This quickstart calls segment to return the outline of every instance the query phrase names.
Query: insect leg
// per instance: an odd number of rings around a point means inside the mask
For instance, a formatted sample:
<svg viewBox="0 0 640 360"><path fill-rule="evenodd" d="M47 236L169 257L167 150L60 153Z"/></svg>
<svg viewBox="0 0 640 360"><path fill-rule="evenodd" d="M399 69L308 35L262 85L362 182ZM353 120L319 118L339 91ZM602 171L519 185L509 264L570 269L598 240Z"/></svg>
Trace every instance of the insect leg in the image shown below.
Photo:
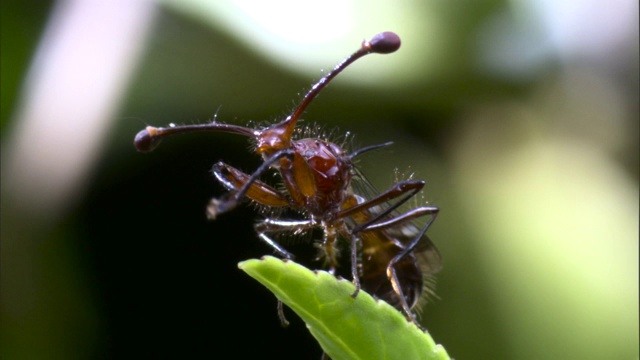
<svg viewBox="0 0 640 360"><path fill-rule="evenodd" d="M369 200L346 209L338 213L337 218L352 216L357 219L365 211L380 204L402 196L397 202L391 205L383 211L369 219L366 219L351 230L351 270L354 284L356 285L356 289L352 295L355 299L360 289L360 284L357 266L357 246L358 238L357 234L386 216L421 190L424 186L424 181L419 181L407 180L395 183L391 188L379 195Z"/></svg>
<svg viewBox="0 0 640 360"><path fill-rule="evenodd" d="M219 199L212 199L207 209L207 214L210 219L214 219L220 214L235 208L241 199L246 196L264 205L276 207L290 205L288 200L278 192L258 179L270 166L283 157L289 156L293 155L290 149L284 149L276 153L262 164L250 176L221 162L217 163L213 168L214 174L219 181L232 191L225 196Z"/></svg>
<svg viewBox="0 0 640 360"><path fill-rule="evenodd" d="M419 208L384 223L377 224L378 228L390 226L395 222L396 224L410 219L417 216L418 214L425 215L430 215L430 219L427 222L409 244L397 255L392 259L387 267L387 276L395 292L398 297L404 311L410 321L416 323L414 314L412 313L409 305L408 305L401 286L396 272L395 265L399 263L411 253L421 241L430 241L424 235L435 219L439 211L438 207L422 207L424 208Z"/></svg>
<svg viewBox="0 0 640 360"><path fill-rule="evenodd" d="M274 207L288 206L289 202L286 197L270 186L259 180L255 180L248 188L246 194L247 197L263 205ZM213 172L217 179L228 189L236 192L246 184L251 176L222 162L219 162L213 166Z"/></svg>
<svg viewBox="0 0 640 360"><path fill-rule="evenodd" d="M286 318L284 314L284 310L283 308L284 306L281 300L279 299L277 299L277 309L278 317L280 321L282 327L288 327L290 324L288 320Z"/></svg>
<svg viewBox="0 0 640 360"><path fill-rule="evenodd" d="M272 232L280 232L289 231L297 233L310 229L318 225L312 220L308 220L294 221L265 219L265 220L255 225L254 228L261 240L262 240L274 249L278 254L287 259L293 259L294 256L266 234Z"/></svg>
<svg viewBox="0 0 640 360"><path fill-rule="evenodd" d="M291 259L295 256L283 248L276 242L265 234L267 232L288 231L292 231L295 233L318 226L311 220L304 220L298 221L290 220L279 220L265 219L265 220L255 225L254 228L259 237L286 259ZM277 303L277 311L280 322L283 327L287 327L289 323L284 314L282 301L278 298Z"/></svg>
<svg viewBox="0 0 640 360"><path fill-rule="evenodd" d="M384 221L371 224L365 228L360 231L368 231L381 230L395 226L412 220L420 217L434 213L439 211L439 208L435 207L421 207L414 209L410 210L389 220Z"/></svg>
<svg viewBox="0 0 640 360"><path fill-rule="evenodd" d="M352 233L351 236L351 246L350 250L351 264L351 269L353 282L356 288L354 292L351 295L352 298L355 298L358 294L361 288L360 278L358 273L357 250L357 245L359 238L356 234Z"/></svg>
<svg viewBox="0 0 640 360"><path fill-rule="evenodd" d="M355 233L359 232L370 225L377 222L389 214L401 205L420 191L424 187L425 183L424 181L405 180L397 182L389 189L377 196L371 199L346 209L338 213L337 218L341 218L355 215L380 204L384 203L399 197L404 196L399 200L380 213L376 213L375 216L357 225L351 232Z"/></svg>

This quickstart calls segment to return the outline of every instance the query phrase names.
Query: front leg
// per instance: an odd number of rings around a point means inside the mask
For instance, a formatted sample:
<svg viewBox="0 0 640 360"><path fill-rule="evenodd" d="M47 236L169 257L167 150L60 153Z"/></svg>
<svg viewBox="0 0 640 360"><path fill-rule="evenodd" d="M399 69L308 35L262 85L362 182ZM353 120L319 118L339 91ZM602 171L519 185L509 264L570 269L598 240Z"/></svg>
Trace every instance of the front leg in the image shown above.
<svg viewBox="0 0 640 360"><path fill-rule="evenodd" d="M255 225L254 228L258 236L262 240L275 250L281 257L288 259L293 259L295 256L286 250L278 243L267 235L267 233L284 232L292 232L296 234L306 231L318 226L313 220L281 220L265 219L265 220Z"/></svg>
<svg viewBox="0 0 640 360"><path fill-rule="evenodd" d="M259 180L258 176L262 174L267 168L262 166L253 174L249 175L222 162L218 162L213 168L214 176L231 192L219 199L213 198L207 208L207 214L209 219L214 219L220 214L232 209L237 205L241 198L245 196L258 203L270 207L283 207L290 206L290 201L282 194L270 186Z"/></svg>
<svg viewBox="0 0 640 360"><path fill-rule="evenodd" d="M294 255L287 251L278 243L269 237L267 233L283 232L287 231L296 234L306 231L318 226L319 225L312 220L282 220L266 219L261 222L256 224L254 228L259 238L269 245L271 247L281 256L286 259L293 259ZM289 324L284 314L283 305L280 299L278 299L277 308L278 317L283 327L287 327Z"/></svg>

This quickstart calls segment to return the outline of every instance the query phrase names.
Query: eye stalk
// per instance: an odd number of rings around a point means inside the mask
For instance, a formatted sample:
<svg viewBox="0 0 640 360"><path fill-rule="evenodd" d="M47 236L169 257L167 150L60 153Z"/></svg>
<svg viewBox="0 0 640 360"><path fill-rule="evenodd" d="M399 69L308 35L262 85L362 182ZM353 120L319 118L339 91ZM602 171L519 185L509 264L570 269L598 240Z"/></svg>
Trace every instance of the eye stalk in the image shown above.
<svg viewBox="0 0 640 360"><path fill-rule="evenodd" d="M398 35L392 32L383 32L374 36L368 41L363 41L360 48L341 62L330 72L311 87L293 113L281 122L273 125L264 131L265 134L273 131L280 133L281 139L291 139L297 122L303 113L310 104L324 88L328 85L330 81L356 60L371 53L386 54L392 53L398 50L401 44L401 41ZM262 148L263 153L269 153L279 149L270 149ZM258 141L262 143L269 143L269 141Z"/></svg>
<svg viewBox="0 0 640 360"><path fill-rule="evenodd" d="M384 32L374 36L368 43L368 45L372 52L382 54L387 54L392 53L398 50L401 44L401 41L398 35L392 32Z"/></svg>
<svg viewBox="0 0 640 360"><path fill-rule="evenodd" d="M203 124L190 125L172 126L168 128L148 126L137 134L134 139L134 146L138 152L145 153L152 152L165 137L180 133L203 132L223 132L241 135L255 139L257 136L257 131L246 127L229 124L218 123L214 122Z"/></svg>
<svg viewBox="0 0 640 360"><path fill-rule="evenodd" d="M161 137L156 136L157 128L149 126L138 133L135 137L134 141L134 145L137 151L143 153L147 153L153 151L157 147L161 140Z"/></svg>
<svg viewBox="0 0 640 360"><path fill-rule="evenodd" d="M322 89L326 87L328 83L348 66L359 58L372 53L387 54L397 51L401 45L401 41L398 35L392 32L383 32L374 36L368 41L363 41L360 48L341 62L331 71L311 87L292 114L284 120L261 131L235 125L213 122L205 124L174 126L165 128L149 126L137 134L134 140L134 145L137 151L144 153L153 151L164 138L173 134L205 131L208 132L222 132L238 134L254 139L258 144L259 153L269 156L275 152L290 146L290 142L297 122L310 103L315 99Z"/></svg>

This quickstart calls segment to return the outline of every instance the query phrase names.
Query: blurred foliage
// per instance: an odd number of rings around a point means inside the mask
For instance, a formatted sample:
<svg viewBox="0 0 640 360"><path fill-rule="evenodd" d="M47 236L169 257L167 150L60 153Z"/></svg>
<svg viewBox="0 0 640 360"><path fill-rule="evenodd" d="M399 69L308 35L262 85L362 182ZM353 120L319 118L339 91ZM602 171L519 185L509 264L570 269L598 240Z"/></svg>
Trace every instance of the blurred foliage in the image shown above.
<svg viewBox="0 0 640 360"><path fill-rule="evenodd" d="M0 112L0 129L3 129L11 111L15 109L15 103L19 93L21 81L25 75L30 59L43 28L44 23L50 9L50 3L41 1L35 1L13 2L9 1L2 4L2 11L0 15L0 64L3 76L0 80L0 101L2 105Z"/></svg>
<svg viewBox="0 0 640 360"><path fill-rule="evenodd" d="M396 177L394 170L427 180L424 198L442 210L429 234L444 256L444 269L438 276L438 300L428 303L423 311L422 322L455 359L533 359L544 358L625 359L638 358L638 32L594 58L570 52L570 45L545 48L544 22L521 1L408 2L402 5L376 7L356 1L349 3L346 32L330 41L310 44L269 44L264 38L280 39L229 1L208 10L196 1L163 1L159 7L150 36L142 46L145 51L115 117L102 152L94 159L88 180L70 206L47 217L34 216L3 190L2 204L0 357L5 358L119 358L131 355L146 358L215 357L224 349L241 357L318 358L321 351L300 320L290 315L290 329L279 328L275 299L236 268L239 261L272 253L251 231L256 214L250 207L240 208L219 221L207 222L203 211L209 199L224 192L208 171L218 159L244 170L254 169L261 159L249 153L245 139L222 134L185 136L168 140L151 155L136 154L130 142L144 124L199 123L213 119L238 124L273 121L285 117L315 79L357 47L358 40L389 29L399 33L404 43L398 54L365 58L337 78L306 112L305 121L356 134L355 147L394 140L393 148L364 156L359 165L378 189L387 187ZM2 7L2 63L1 114L3 161L12 154L5 145L12 139L21 87L51 2L3 2ZM320 29L342 25L325 17L323 21L304 18L309 27ZM295 7L289 17L305 17L309 12ZM306 244L292 244L295 253L311 248ZM287 31L302 32L301 26Z"/></svg>

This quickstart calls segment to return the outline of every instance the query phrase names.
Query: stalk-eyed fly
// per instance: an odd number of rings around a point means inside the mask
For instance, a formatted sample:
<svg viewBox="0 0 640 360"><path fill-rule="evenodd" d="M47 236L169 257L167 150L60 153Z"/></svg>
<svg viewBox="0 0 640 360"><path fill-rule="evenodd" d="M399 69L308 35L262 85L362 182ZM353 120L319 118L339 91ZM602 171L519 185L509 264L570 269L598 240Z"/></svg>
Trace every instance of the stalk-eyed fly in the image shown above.
<svg viewBox="0 0 640 360"><path fill-rule="evenodd" d="M223 197L211 200L207 210L208 217L213 219L234 208L246 198L268 209L291 209L299 213L303 219L286 219L268 216L255 225L256 234L281 256L290 259L294 256L273 238L281 233L299 233L321 228L323 235L316 243L329 272L336 272L341 243L348 243L351 276L356 288L352 296L356 297L361 288L403 311L409 320L416 322L412 309L425 289L429 292L429 277L441 268L441 260L437 249L425 234L440 210L430 206L420 206L404 212L398 208L424 188L424 180L399 180L385 191L376 194L354 165L354 158L361 154L390 144L373 145L351 152L325 138L315 137L298 138L302 132L296 126L302 114L323 88L337 75L357 59L372 53L385 54L395 52L400 46L400 38L393 32L383 32L362 43L361 47L312 86L292 113L282 121L264 128L255 129L242 126L213 122L204 124L175 126L163 128L149 126L136 135L134 145L139 152L150 152L165 137L179 133L198 132L222 132L245 136L253 142L256 153L262 157L263 163L250 175L222 162L213 165L214 176L230 191ZM262 181L261 177L272 169L279 173L283 187L279 189ZM414 221L419 218L426 218L427 222L417 227ZM359 192L355 183L363 183L367 191Z"/></svg>

